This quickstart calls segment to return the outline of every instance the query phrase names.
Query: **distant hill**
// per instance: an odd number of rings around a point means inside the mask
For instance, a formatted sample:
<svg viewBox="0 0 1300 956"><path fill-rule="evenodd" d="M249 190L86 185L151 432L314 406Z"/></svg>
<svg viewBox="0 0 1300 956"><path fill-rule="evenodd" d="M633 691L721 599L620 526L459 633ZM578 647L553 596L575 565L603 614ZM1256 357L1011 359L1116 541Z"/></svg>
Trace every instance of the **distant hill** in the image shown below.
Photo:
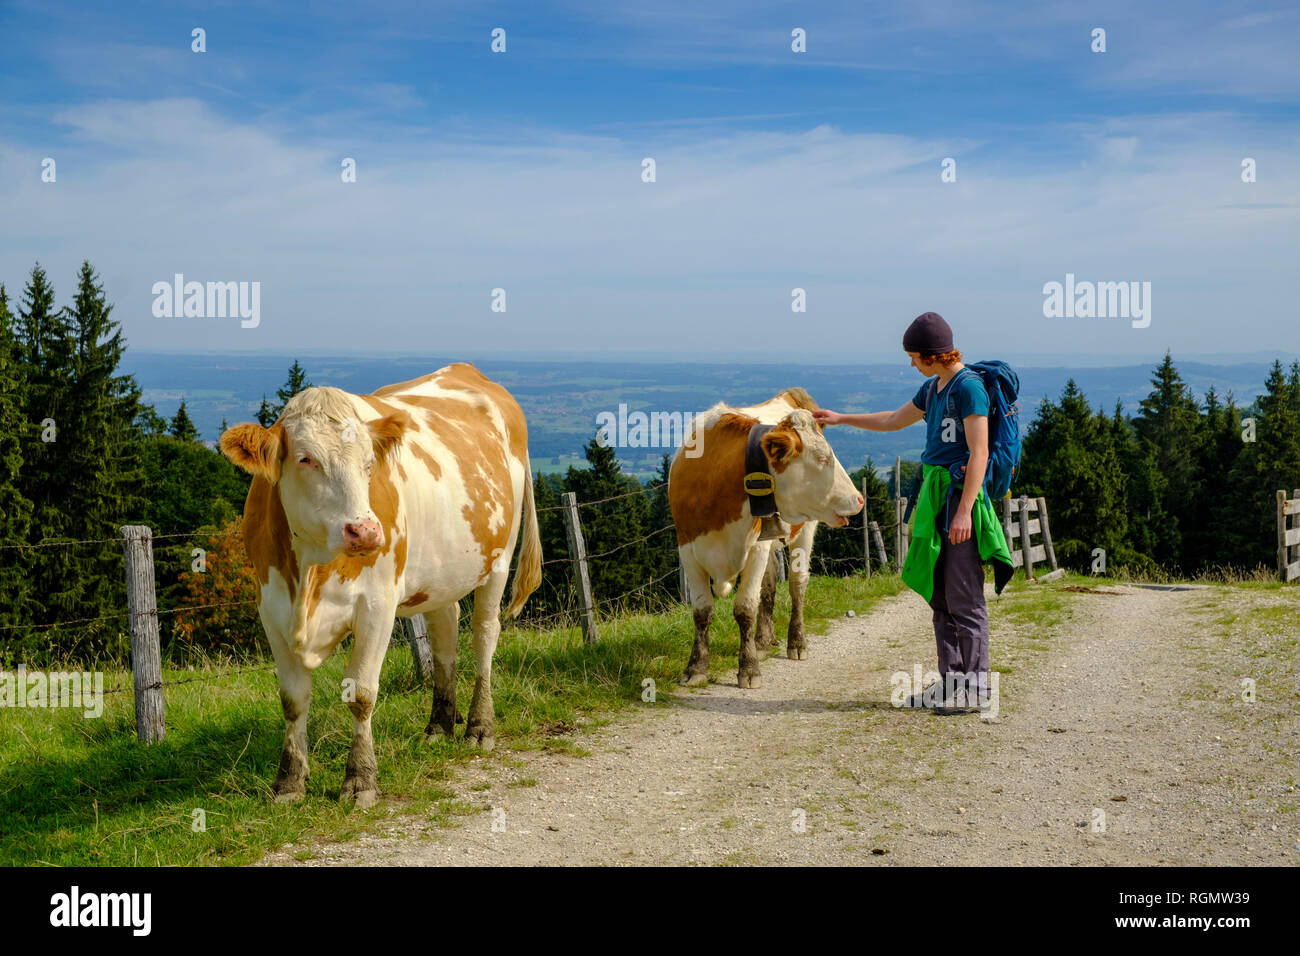
<svg viewBox="0 0 1300 956"><path fill-rule="evenodd" d="M921 377L904 363L863 365L723 364L599 361L539 361L480 359L474 364L513 392L528 417L533 466L553 471L582 461L582 445L596 433L598 413L618 414L620 402L631 412L700 412L721 399L737 406L760 401L789 386L804 386L822 406L841 411L872 411L895 408L909 400L921 383ZM294 355L173 355L127 350L122 370L133 374L144 391L144 399L169 419L184 397L189 414L205 440L216 440L223 417L231 424L252 419L264 393L273 400ZM1039 400L1058 397L1067 380L1073 377L1093 405L1112 411L1117 398L1130 413L1150 390L1151 364L1111 367L1018 367L1028 418ZM300 356L311 382L363 393L391 383L417 377L458 359L454 357L397 358ZM848 427L828 431L839 458L851 470L869 454L881 465L897 456L919 457L924 433L915 426L898 433L871 433ZM1240 405L1248 404L1262 390L1270 361L1222 365L1188 361L1176 365L1199 399L1212 384L1222 397L1231 391ZM630 469L644 476L654 470L665 448L621 448L620 455Z"/></svg>

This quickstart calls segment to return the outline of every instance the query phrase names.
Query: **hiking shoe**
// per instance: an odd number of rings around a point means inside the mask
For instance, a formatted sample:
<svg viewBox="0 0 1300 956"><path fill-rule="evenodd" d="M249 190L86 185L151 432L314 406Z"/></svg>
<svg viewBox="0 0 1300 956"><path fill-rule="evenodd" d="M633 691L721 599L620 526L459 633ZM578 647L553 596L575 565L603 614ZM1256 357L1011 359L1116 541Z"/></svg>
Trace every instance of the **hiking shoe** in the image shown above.
<svg viewBox="0 0 1300 956"><path fill-rule="evenodd" d="M936 701L932 708L935 714L943 716L956 715L977 712L979 708L972 708L967 706L964 700L955 697L951 697L941 701Z"/></svg>
<svg viewBox="0 0 1300 956"><path fill-rule="evenodd" d="M911 695L904 700L903 707L913 709L933 708L937 697L942 695L942 682L936 682L918 693Z"/></svg>

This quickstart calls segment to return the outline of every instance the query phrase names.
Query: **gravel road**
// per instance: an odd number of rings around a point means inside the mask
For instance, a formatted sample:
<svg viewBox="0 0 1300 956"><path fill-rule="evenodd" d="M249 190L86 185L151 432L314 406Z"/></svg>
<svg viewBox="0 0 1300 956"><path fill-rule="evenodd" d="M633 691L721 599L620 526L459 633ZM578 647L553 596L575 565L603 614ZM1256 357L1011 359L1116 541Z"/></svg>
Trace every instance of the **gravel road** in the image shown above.
<svg viewBox="0 0 1300 956"><path fill-rule="evenodd" d="M1094 592L1055 592L1061 606L1047 614L990 593L994 667L1002 668L998 717L942 716L891 707L891 674L935 666L928 607L909 591L859 616L835 620L826 635L810 635L808 661L768 658L761 690L739 690L733 673L706 688L678 690L599 727L580 728L573 738L590 756L534 751L496 753L456 766L450 789L482 811L459 817L451 828L401 814L347 843L314 845L312 859L296 860L303 848L287 847L264 859L271 865L798 864L932 865L937 864L1300 864L1297 764L1300 741L1295 664L1300 603L1279 591L1217 588L1163 592L1119 585ZM1243 678L1255 681L1255 701L1247 701Z"/></svg>

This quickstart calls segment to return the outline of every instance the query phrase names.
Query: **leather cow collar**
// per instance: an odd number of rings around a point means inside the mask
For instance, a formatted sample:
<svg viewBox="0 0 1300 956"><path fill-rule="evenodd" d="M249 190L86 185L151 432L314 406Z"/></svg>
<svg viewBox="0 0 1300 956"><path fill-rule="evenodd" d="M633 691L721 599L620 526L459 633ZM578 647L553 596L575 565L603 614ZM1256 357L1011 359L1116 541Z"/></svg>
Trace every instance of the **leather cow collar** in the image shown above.
<svg viewBox="0 0 1300 956"><path fill-rule="evenodd" d="M745 452L745 469L744 484L753 517L762 518L778 514L774 493L774 480L765 454L761 445L761 439L775 426L762 424L754 424L748 434Z"/></svg>

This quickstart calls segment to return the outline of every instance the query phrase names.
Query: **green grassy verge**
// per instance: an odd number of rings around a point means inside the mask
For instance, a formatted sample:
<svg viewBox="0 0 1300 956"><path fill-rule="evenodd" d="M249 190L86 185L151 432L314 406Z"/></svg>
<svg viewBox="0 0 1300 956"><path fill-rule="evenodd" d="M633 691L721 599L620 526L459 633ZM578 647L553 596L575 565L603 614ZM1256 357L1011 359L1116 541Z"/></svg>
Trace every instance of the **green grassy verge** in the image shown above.
<svg viewBox="0 0 1300 956"><path fill-rule="evenodd" d="M372 811L358 811L336 803L351 740L351 716L338 697L345 657L340 653L317 670L309 728L311 771L307 800L294 805L275 805L268 797L278 764L283 729L274 670L164 671L164 681L198 679L166 689L167 740L148 748L136 742L130 673L106 672L104 687L125 689L106 697L103 717L86 720L78 710L0 709L0 865L174 865L247 864L283 844L346 840L398 813L416 813L444 823L479 809L458 799L447 785L457 764L476 753L460 741L425 737L431 693L415 681L409 652L395 645L385 662L373 725L384 801ZM671 687L685 666L694 632L687 609L678 606L661 614L628 615L601 622L599 644L584 647L577 628L542 631L509 628L503 632L495 659L493 683L499 754L513 750L548 748L583 753L568 736L580 720L605 721L627 707L642 707L642 680L651 677L661 692ZM872 578L812 578L804 617L815 634L850 608L863 615L873 603L903 589L896 576L878 575ZM737 667L738 635L729 599L717 605L712 633L712 671L719 679ZM473 685L473 655L463 633L458 687L463 712ZM788 595L778 591L777 638L783 642L789 610Z"/></svg>

